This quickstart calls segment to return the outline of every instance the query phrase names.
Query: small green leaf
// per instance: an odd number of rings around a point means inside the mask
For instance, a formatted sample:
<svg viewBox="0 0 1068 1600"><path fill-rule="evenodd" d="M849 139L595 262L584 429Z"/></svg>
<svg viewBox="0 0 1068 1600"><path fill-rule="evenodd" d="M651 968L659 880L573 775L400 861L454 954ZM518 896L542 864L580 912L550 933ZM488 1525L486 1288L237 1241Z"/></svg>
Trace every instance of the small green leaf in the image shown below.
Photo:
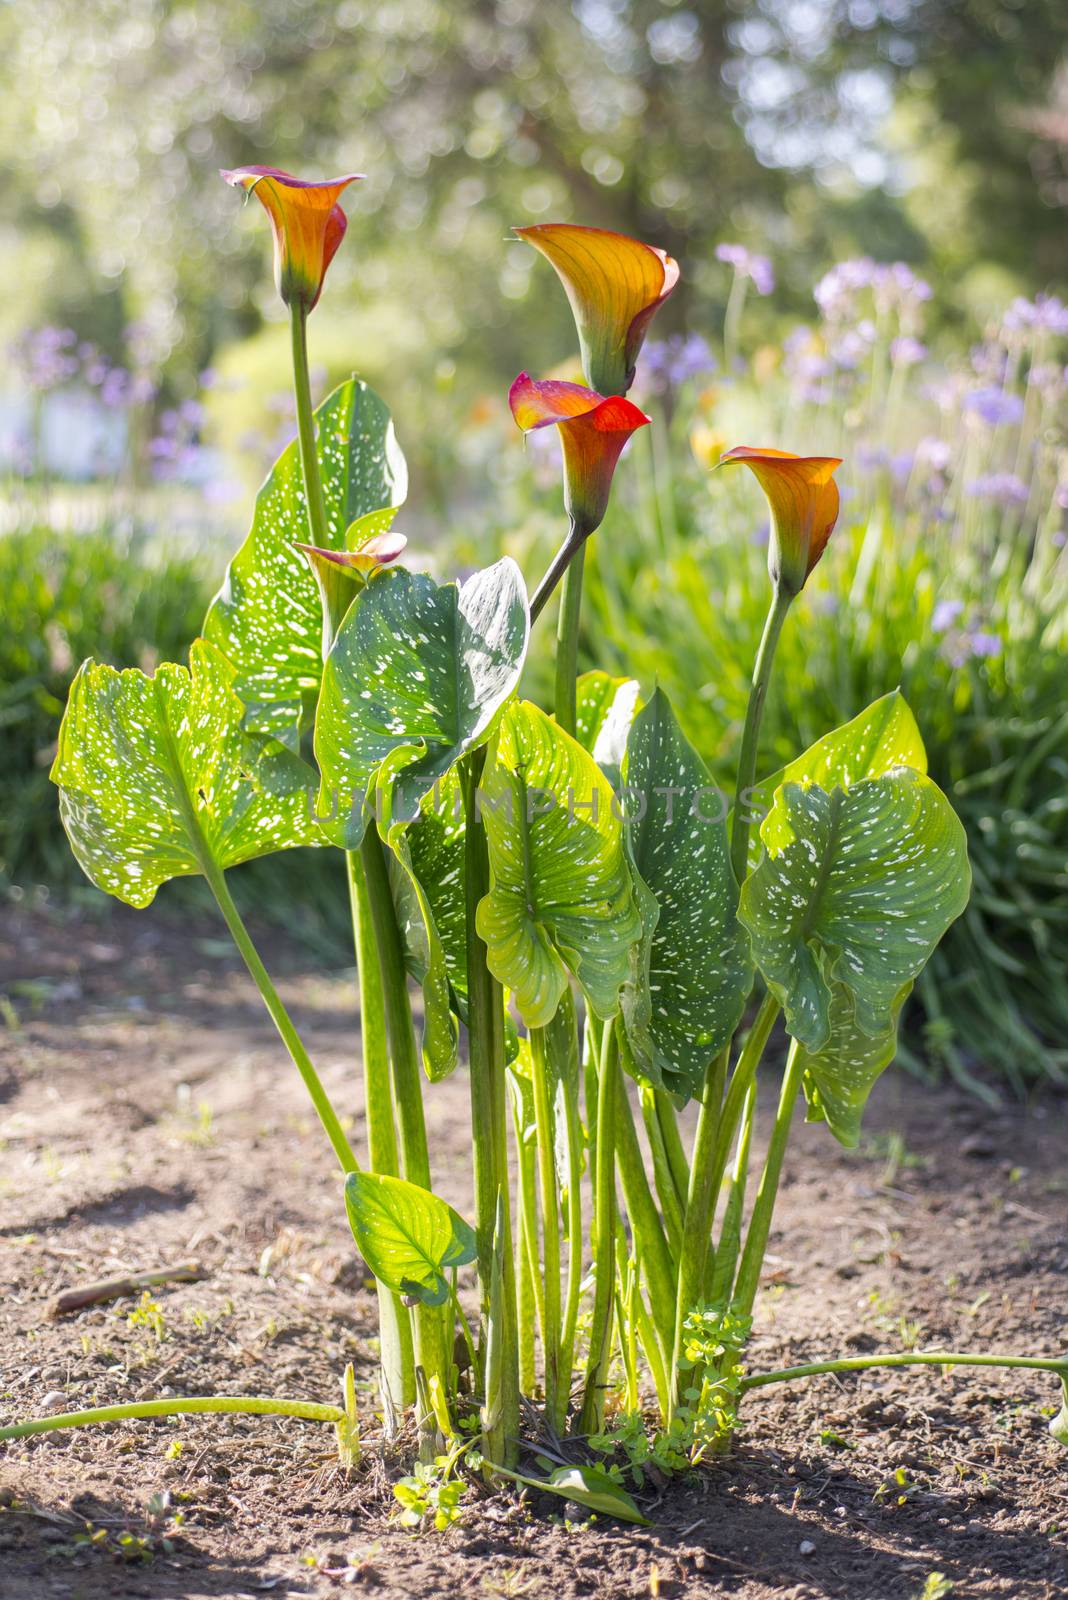
<svg viewBox="0 0 1068 1600"><path fill-rule="evenodd" d="M596 1014L606 1020L618 1011L619 991L628 973L630 948L642 933L613 792L604 775L583 748L536 707L525 701L505 709L483 775L480 800L489 851L491 888L477 909L477 928L487 946L490 971L511 990L526 1026L543 1027L552 1019L573 971Z"/></svg>
<svg viewBox="0 0 1068 1600"><path fill-rule="evenodd" d="M322 605L315 576L296 544L310 539L297 441L292 442L282 454L258 494L250 533L228 567L221 589L209 607L203 633L237 668L235 689L246 708L244 726L248 732L272 735L297 753L304 701L318 692L322 669ZM386 404L363 382L353 379L339 386L318 408L315 415L330 548L347 549L346 535L352 524L367 514L402 504L407 494L407 471Z"/></svg>
<svg viewBox="0 0 1068 1600"><path fill-rule="evenodd" d="M708 1063L734 1034L751 987L753 970L746 936L737 919L738 892L730 865L723 799L700 758L679 727L667 697L658 689L632 724L624 762L626 829L632 863L655 903L655 916L642 895L644 932L635 972L623 993L623 1011L635 1064L654 1084L687 1097L699 1092Z"/></svg>
<svg viewBox="0 0 1068 1600"><path fill-rule="evenodd" d="M587 750L613 783L618 782L629 731L639 703L639 684L635 681L596 670L579 675L576 686L576 739Z"/></svg>
<svg viewBox="0 0 1068 1600"><path fill-rule="evenodd" d="M650 1521L640 1511L632 1497L616 1483L607 1471L596 1466L570 1465L556 1468L547 1479L520 1478L521 1482L539 1491L553 1493L593 1511L633 1524L650 1527Z"/></svg>
<svg viewBox="0 0 1068 1600"><path fill-rule="evenodd" d="M836 787L848 790L856 782L881 776L896 766L905 766L925 775L927 771L926 751L912 711L898 689L878 699L849 722L829 732L778 773L756 786L751 792L750 807L758 823L770 812L775 793L785 783L815 783L828 791ZM781 842L773 826L765 843L777 845ZM759 842L754 831L752 848L759 856Z"/></svg>
<svg viewBox="0 0 1068 1600"><path fill-rule="evenodd" d="M400 1178L362 1171L349 1174L345 1184L345 1199L349 1221L359 1252L378 1281L395 1293L414 1297L428 1306L441 1305L449 1295L449 1284L445 1274L476 1259L476 1234L447 1203L429 1191Z"/></svg>
<svg viewBox="0 0 1068 1600"><path fill-rule="evenodd" d="M1068 1365L1061 1371L1062 1393L1062 1403L1060 1411L1050 1422L1049 1431L1053 1438L1062 1445L1068 1447Z"/></svg>
<svg viewBox="0 0 1068 1600"><path fill-rule="evenodd" d="M852 997L856 1026L871 1040L884 1035L901 990L919 974L941 936L967 904L970 882L965 833L948 802L930 778L901 766L882 777L828 792L817 785L783 784L760 833L768 853L742 886L739 915L750 934L755 961L784 1009L788 1031L810 1052L821 1052L831 1038L832 984L840 982Z"/></svg>
<svg viewBox="0 0 1068 1600"><path fill-rule="evenodd" d="M360 843L368 820L364 800L375 785L383 834L391 840L418 815L421 801L461 756L487 738L499 710L518 684L527 645L529 616L523 579L514 561L506 557L457 586L399 570L380 573L354 601L345 618L324 669L315 730L315 750L322 778L319 805L325 831L333 841L352 849Z"/></svg>
<svg viewBox="0 0 1068 1600"><path fill-rule="evenodd" d="M908 982L893 1000L885 1026L872 1038L857 1025L853 996L845 984L832 979L828 985L831 996L828 1012L830 1033L826 1044L816 1053L799 1046L809 1121L825 1120L834 1137L846 1148L856 1148L859 1142L862 1113L876 1081L896 1054L898 1016L913 986Z"/></svg>
<svg viewBox="0 0 1068 1600"><path fill-rule="evenodd" d="M312 814L306 768L277 743L252 746L242 733L243 706L234 692L235 670L216 648L201 639L191 649L189 667L164 663L152 677L133 669L120 672L93 662L84 663L72 685L51 776L61 790L60 812L76 858L95 885L133 906L148 906L162 882L203 871L206 860L223 869L279 849L324 842Z"/></svg>

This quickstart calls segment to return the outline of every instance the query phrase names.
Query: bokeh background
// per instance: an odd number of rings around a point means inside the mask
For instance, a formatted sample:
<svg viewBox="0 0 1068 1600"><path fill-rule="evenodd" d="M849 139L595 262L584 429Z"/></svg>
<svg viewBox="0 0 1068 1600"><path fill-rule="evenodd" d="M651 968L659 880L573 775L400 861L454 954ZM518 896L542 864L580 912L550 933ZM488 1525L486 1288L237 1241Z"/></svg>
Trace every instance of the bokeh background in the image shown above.
<svg viewBox="0 0 1068 1600"><path fill-rule="evenodd" d="M769 0L757 5L627 0L5 0L0 5L0 482L0 892L71 914L104 914L68 856L47 775L68 681L84 654L142 667L183 654L249 518L253 491L293 432L287 321L274 293L265 218L219 180L218 168L260 162L310 177L365 172L344 200L351 224L310 327L318 390L357 370L388 400L413 473L404 527L420 559L451 572L511 549L535 578L558 530L560 495L552 453L525 449L507 414L506 388L518 369L565 370L576 354L568 307L546 263L508 235L513 224L565 219L620 229L664 246L682 262L682 286L657 319L636 392L655 420L625 457L610 538L592 560L584 660L664 682L716 775L728 782L764 596L764 511L751 486L707 477L720 450L741 441L844 455L842 525L799 614L765 736L770 764L900 682L917 704L937 775L965 816L977 869L977 897L917 996L906 1054L915 1070L1027 1083L1068 1069L1068 630L1066 400L1068 344L1068 17L1062 0ZM344 925L343 887L330 881L302 928L310 946L337 953ZM267 915L281 900L285 862L245 869L242 890Z"/></svg>

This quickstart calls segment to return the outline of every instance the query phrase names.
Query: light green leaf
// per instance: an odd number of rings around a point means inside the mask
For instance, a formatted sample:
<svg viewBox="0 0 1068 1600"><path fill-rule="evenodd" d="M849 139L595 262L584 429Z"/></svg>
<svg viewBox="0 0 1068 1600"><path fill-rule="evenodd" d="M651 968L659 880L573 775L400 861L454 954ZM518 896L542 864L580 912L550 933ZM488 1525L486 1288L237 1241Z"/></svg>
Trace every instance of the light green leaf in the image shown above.
<svg viewBox="0 0 1068 1600"><path fill-rule="evenodd" d="M751 936L754 959L784 1009L788 1032L810 1051L821 1051L831 1037L831 984L841 982L852 996L857 1027L872 1040L883 1034L900 990L918 975L947 927L966 907L970 884L965 833L948 802L930 778L901 766L882 777L828 792L817 785L783 784L760 833L768 853L742 886L739 914Z"/></svg>
<svg viewBox="0 0 1068 1600"><path fill-rule="evenodd" d="M1062 1392L1062 1405L1060 1411L1050 1422L1049 1431L1053 1438L1062 1445L1068 1447L1068 1365L1061 1372Z"/></svg>
<svg viewBox="0 0 1068 1600"><path fill-rule="evenodd" d="M221 589L209 608L203 632L237 667L235 689L246 708L245 727L249 732L272 735L297 752L303 703L318 691L322 668L322 606L318 586L306 559L294 544L310 540L298 446L294 440L281 455L258 494L250 533L228 567ZM402 504L407 494L407 470L386 405L365 383L352 378L335 390L315 411L330 548L349 549L346 536L352 524L370 513ZM365 523L359 537L383 529L378 524Z"/></svg>
<svg viewBox="0 0 1068 1600"><path fill-rule="evenodd" d="M313 817L306 768L278 744L255 748L241 734L243 706L234 692L235 670L213 646L199 639L190 650L190 667L164 663L151 678L136 669L121 671L91 662L84 663L72 685L51 776L61 791L60 810L76 859L96 886L136 907L148 906L160 885L171 878L203 872L205 860L223 869L279 849L324 842Z"/></svg>
<svg viewBox="0 0 1068 1600"><path fill-rule="evenodd" d="M596 764L583 748L532 704L525 702L506 707L486 764L481 787L481 804L489 851L491 886L477 910L477 928L487 946L490 971L511 990L527 1027L545 1026L552 1018L568 983L568 968L576 976L596 1014L604 1020L616 1014L620 988L628 973L630 947L642 933L613 790Z"/></svg>
<svg viewBox="0 0 1068 1600"><path fill-rule="evenodd" d="M760 823L771 811L774 795L783 783L815 783L828 791L836 787L845 789L864 779L880 777L894 767L905 766L925 775L927 771L926 751L913 713L899 690L895 690L872 703L854 719L825 735L779 772L753 788L750 803L755 822ZM765 842L769 846L781 843L773 825ZM759 857L759 842L753 833L753 851Z"/></svg>
<svg viewBox="0 0 1068 1600"><path fill-rule="evenodd" d="M345 618L324 669L315 730L315 751L322 778L319 805L325 831L333 841L353 849L361 841L367 820L364 799L375 785L383 833L393 842L401 829L418 815L420 803L462 754L486 740L498 711L519 682L529 631L529 615L523 579L514 561L507 557L461 584L438 585L428 577L399 570L380 573L355 600Z"/></svg>
<svg viewBox="0 0 1068 1600"><path fill-rule="evenodd" d="M687 1097L699 1092L709 1060L730 1040L741 1017L752 984L753 970L746 934L737 921L738 892L730 865L723 797L677 723L667 697L658 689L631 726L624 767L626 830L632 862L656 907L653 916L643 907L644 932L635 971L623 993L623 1012L635 1064L652 1083Z"/></svg>
<svg viewBox="0 0 1068 1600"><path fill-rule="evenodd" d="M579 675L576 686L576 738L613 782L617 781L622 764L629 730L639 703L639 686L636 680L612 676L602 671L596 670Z"/></svg>
<svg viewBox="0 0 1068 1600"><path fill-rule="evenodd" d="M447 1203L426 1189L396 1177L361 1171L349 1174L345 1183L345 1201L349 1221L359 1252L377 1280L393 1292L417 1299L428 1306L441 1305L449 1296L447 1273L476 1259L477 1247L474 1231Z"/></svg>
<svg viewBox="0 0 1068 1600"><path fill-rule="evenodd" d="M555 1469L547 1479L538 1479L510 1473L513 1478L535 1490L552 1493L586 1508L628 1523L650 1526L650 1521L640 1511L632 1497L618 1485L605 1469L594 1466L576 1464Z"/></svg>
<svg viewBox="0 0 1068 1600"><path fill-rule="evenodd" d="M872 1038L857 1026L853 996L843 983L833 980L828 984L831 996L828 1011L830 1032L827 1042L819 1051L811 1052L799 1045L799 1060L805 1074L803 1081L810 1121L825 1120L831 1132L845 1148L855 1148L859 1142L862 1115L875 1082L894 1057L897 1046L897 1026L900 1012L911 990L911 983L906 984L894 999L885 1026Z"/></svg>

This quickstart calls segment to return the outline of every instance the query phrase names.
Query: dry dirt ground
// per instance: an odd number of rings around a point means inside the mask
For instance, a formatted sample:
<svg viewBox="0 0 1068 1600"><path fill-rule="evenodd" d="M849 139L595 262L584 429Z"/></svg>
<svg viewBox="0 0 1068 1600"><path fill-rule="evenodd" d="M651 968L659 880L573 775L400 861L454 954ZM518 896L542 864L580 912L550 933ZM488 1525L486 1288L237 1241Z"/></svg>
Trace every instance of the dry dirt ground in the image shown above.
<svg viewBox="0 0 1068 1600"><path fill-rule="evenodd" d="M1057 1386L1043 1375L929 1371L819 1380L750 1397L743 1441L730 1461L645 1499L651 1529L565 1521L562 1506L503 1497L472 1504L456 1529L414 1537L395 1524L387 1469L372 1449L364 1470L347 1478L333 1466L327 1427L224 1416L125 1423L0 1446L0 1597L317 1596L349 1588L378 1596L683 1597L908 1600L918 1595L1043 1600L1068 1594L1068 1458L1046 1434ZM0 928L0 1358L0 1418L175 1393L285 1393L332 1401L346 1360L371 1384L374 1299L351 1247L332 1158L250 984L212 929L184 925L161 910L72 923L8 911ZM1053 1354L1068 1350L1068 1169L1064 1102L991 1111L954 1092L933 1093L892 1072L871 1103L864 1149L847 1156L818 1127L801 1130L789 1156L751 1362L753 1368L910 1343ZM317 976L299 950L273 939L267 952L337 1104L358 1105L350 975ZM206 1278L155 1292L158 1314L125 1301L51 1321L48 1306L57 1289L195 1255ZM466 1209L470 1182L464 1072L426 1094L437 1187Z"/></svg>

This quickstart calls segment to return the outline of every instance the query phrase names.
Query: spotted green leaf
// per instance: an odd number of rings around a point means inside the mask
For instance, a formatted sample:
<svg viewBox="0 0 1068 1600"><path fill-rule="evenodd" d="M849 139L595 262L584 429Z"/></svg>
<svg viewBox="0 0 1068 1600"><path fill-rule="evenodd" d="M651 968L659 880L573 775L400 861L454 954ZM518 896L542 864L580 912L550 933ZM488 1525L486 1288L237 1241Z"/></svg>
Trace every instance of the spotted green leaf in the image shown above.
<svg viewBox="0 0 1068 1600"><path fill-rule="evenodd" d="M760 833L767 852L761 864L749 873L741 892L739 915L750 934L755 962L784 1009L788 1032L810 1051L821 1051L831 1036L831 983L840 981L852 995L857 1027L871 1039L883 1034L899 991L919 974L944 931L967 905L970 879L964 830L945 797L929 777L900 766L880 778L860 781L847 791L787 783L780 788Z"/></svg>
<svg viewBox="0 0 1068 1600"><path fill-rule="evenodd" d="M150 677L137 670L120 671L92 662L84 663L72 685L51 776L60 789L60 812L77 861L96 886L136 907L148 906L162 882L203 871L207 862L223 869L279 849L323 842L312 815L305 768L277 744L258 752L241 736L242 704L234 692L235 670L216 649L201 639L192 646L189 667L165 663Z"/></svg>
<svg viewBox="0 0 1068 1600"><path fill-rule="evenodd" d="M310 540L298 446L294 440L280 456L257 496L251 530L227 569L222 586L209 608L203 632L237 668L236 691L246 707L245 728L252 733L270 734L296 752L304 704L318 692L322 668L322 604L316 579L296 543ZM385 404L365 383L352 378L335 390L315 411L330 549L349 549L346 536L351 526L375 512L402 504L407 494L407 469ZM389 523L361 522L357 543Z"/></svg>
<svg viewBox="0 0 1068 1600"><path fill-rule="evenodd" d="M318 807L329 838L349 848L357 846L367 825L365 799L374 786L384 833L391 839L418 815L421 802L461 755L486 740L498 711L518 683L527 644L529 617L524 583L514 560L507 557L460 584L439 585L427 576L399 570L380 573L354 601L343 622L325 666L315 726L315 749L322 780Z"/></svg>
<svg viewBox="0 0 1068 1600"><path fill-rule="evenodd" d="M770 813L774 796L783 783L815 783L828 790L838 787L845 789L863 779L879 777L896 766L907 766L920 773L927 773L926 751L913 713L899 690L895 690L872 703L854 719L822 737L783 769L751 790L750 807L757 824ZM754 832L751 859L759 857L760 841ZM765 844L779 843L773 824Z"/></svg>
<svg viewBox="0 0 1068 1600"><path fill-rule="evenodd" d="M588 753L536 707L524 701L505 708L482 776L481 805L489 849L491 888L477 909L477 928L487 946L490 969L511 990L526 1026L543 1027L552 1019L568 983L568 969L576 976L597 1016L607 1019L618 1011L619 991L628 973L630 947L642 933L613 789Z"/></svg>
<svg viewBox="0 0 1068 1600"><path fill-rule="evenodd" d="M654 1084L687 1097L699 1092L709 1060L732 1038L752 984L753 971L746 934L737 921L738 892L730 865L723 798L678 724L667 697L658 689L633 722L626 750L623 796L631 861L653 902L650 908L643 899L643 935L635 971L623 993L623 1012L635 1065Z"/></svg>
<svg viewBox="0 0 1068 1600"><path fill-rule="evenodd" d="M477 1246L474 1231L444 1200L423 1188L397 1177L363 1171L348 1174L345 1184L345 1201L349 1221L359 1252L377 1280L394 1293L412 1297L429 1306L442 1305L450 1293L447 1273L475 1259Z"/></svg>
<svg viewBox="0 0 1068 1600"><path fill-rule="evenodd" d="M845 1148L855 1148L859 1141L862 1114L877 1079L896 1054L898 1017L912 986L908 982L893 1000L885 1024L873 1038L857 1025L853 996L845 984L832 979L828 986L830 990L828 1041L818 1052L799 1047L799 1059L804 1073L803 1084L808 1105L808 1121L825 1121L833 1135Z"/></svg>

